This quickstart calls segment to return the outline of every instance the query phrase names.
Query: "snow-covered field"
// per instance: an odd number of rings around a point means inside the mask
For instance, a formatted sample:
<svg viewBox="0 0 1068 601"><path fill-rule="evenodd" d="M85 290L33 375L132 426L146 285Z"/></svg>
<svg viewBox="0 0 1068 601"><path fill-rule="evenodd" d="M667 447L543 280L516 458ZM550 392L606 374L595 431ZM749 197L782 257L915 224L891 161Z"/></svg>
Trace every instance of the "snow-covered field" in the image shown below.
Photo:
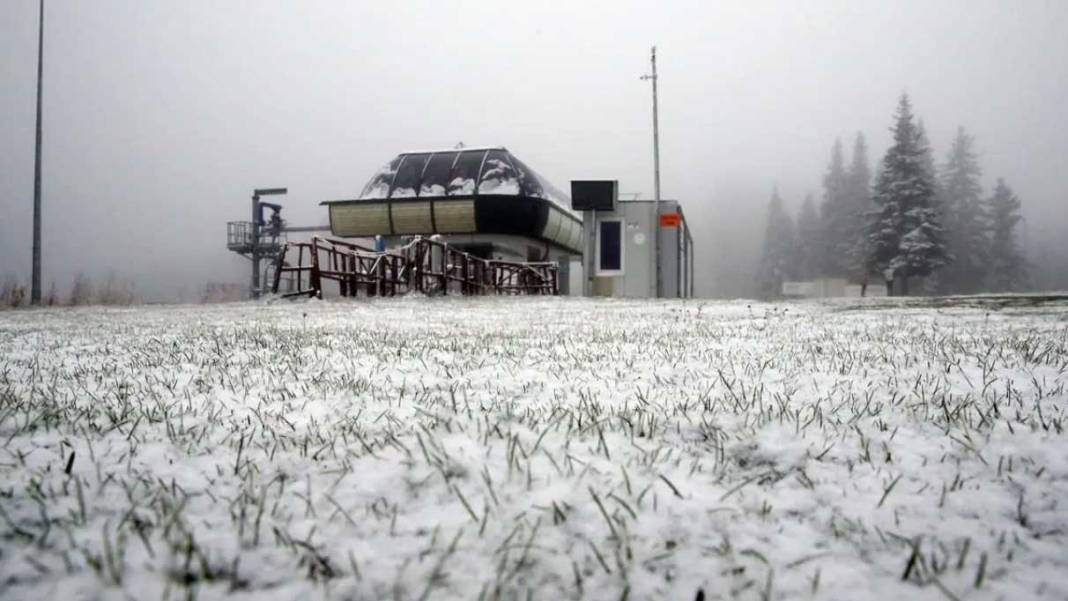
<svg viewBox="0 0 1068 601"><path fill-rule="evenodd" d="M1068 599L1068 305L996 308L685 302L636 302L565 299L406 299L394 300L0 312L0 597L7 599L582 599Z"/></svg>

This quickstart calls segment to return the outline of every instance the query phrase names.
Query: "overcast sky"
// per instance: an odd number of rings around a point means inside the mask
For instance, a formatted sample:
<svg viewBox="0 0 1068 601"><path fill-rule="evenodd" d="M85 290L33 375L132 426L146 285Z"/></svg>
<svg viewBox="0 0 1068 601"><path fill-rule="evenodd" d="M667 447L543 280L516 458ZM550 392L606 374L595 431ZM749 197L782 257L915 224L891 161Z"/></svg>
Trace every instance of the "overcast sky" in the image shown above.
<svg viewBox="0 0 1068 601"><path fill-rule="evenodd" d="M649 46L659 47L663 196L682 200L701 252L697 276L699 293L736 295L728 267L736 247L753 252L772 185L795 207L809 190L817 194L832 142L840 136L848 149L857 130L867 134L874 168L886 147L896 98L906 90L928 129L940 163L959 124L975 135L988 191L996 176L1004 176L1025 203L1030 235L1063 240L1068 219L1068 1L808 2L275 2L46 0L43 182L45 288L52 279L63 289L77 271L137 276L149 296L198 291L206 281L246 281L246 262L225 250L225 221L247 218L252 187L289 186L285 212L293 225L326 223L321 200L354 197L379 166L405 149L484 144L504 145L563 190L572 178L619 178L622 191L652 195L650 87L638 77L647 71ZM6 0L0 6L0 272L28 278L30 264L37 1Z"/></svg>

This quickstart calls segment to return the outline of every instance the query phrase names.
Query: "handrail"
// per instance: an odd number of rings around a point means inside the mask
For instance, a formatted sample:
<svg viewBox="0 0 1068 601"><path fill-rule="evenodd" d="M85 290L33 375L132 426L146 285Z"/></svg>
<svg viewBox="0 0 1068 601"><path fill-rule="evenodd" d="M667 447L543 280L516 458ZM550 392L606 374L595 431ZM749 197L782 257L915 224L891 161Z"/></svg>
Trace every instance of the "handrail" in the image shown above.
<svg viewBox="0 0 1068 601"><path fill-rule="evenodd" d="M451 285L462 295L495 294L558 294L558 266L551 262L513 262L480 258L452 247L443 241L417 237L402 247L380 251L342 240L313 236L309 242L292 242L285 244L276 259L272 291L278 294L283 273L295 275L297 290L283 293L284 297L307 295L322 298L323 280L336 281L341 296L359 296L361 291L367 296L390 295L412 291L434 294L449 294ZM293 249L297 255L295 265L287 265L286 260Z"/></svg>

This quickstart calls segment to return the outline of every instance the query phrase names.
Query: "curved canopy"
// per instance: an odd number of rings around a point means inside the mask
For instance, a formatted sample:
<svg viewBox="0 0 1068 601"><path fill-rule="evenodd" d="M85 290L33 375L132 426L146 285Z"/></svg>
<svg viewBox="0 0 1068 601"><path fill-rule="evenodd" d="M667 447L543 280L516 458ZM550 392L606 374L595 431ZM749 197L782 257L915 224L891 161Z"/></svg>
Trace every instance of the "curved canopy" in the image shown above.
<svg viewBox="0 0 1068 601"><path fill-rule="evenodd" d="M359 196L361 200L379 199L469 197L482 195L513 196L546 199L569 213L570 203L568 197L547 182L503 147L487 148L467 148L436 151L406 152L397 156L372 177Z"/></svg>

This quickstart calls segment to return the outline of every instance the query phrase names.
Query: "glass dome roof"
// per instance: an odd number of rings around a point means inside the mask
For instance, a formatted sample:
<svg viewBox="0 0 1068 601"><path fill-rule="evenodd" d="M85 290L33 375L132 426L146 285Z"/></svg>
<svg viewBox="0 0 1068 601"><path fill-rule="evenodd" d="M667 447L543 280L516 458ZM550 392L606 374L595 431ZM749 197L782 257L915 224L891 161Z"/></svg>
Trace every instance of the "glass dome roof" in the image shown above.
<svg viewBox="0 0 1068 601"><path fill-rule="evenodd" d="M570 210L570 201L565 195L520 161L504 147L487 147L401 153L372 177L359 196L360 200L383 199L469 197L481 195L518 196L546 199L564 210Z"/></svg>

